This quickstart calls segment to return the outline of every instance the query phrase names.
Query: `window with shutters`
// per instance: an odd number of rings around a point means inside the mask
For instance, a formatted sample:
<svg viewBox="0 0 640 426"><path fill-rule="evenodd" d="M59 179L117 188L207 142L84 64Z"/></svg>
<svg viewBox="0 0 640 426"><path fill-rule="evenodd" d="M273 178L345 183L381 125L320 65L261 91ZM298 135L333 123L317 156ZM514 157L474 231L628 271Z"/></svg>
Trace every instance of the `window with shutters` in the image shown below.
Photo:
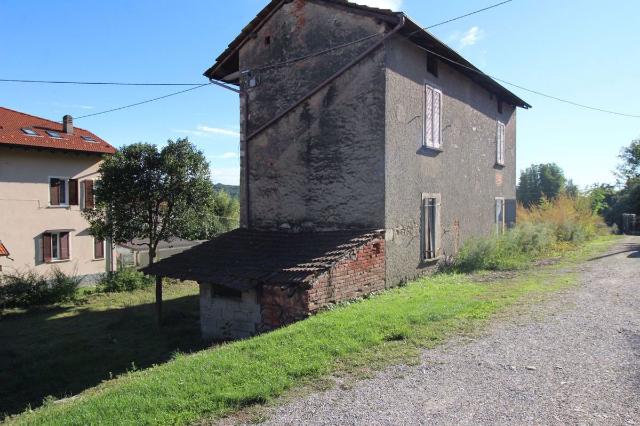
<svg viewBox="0 0 640 426"><path fill-rule="evenodd" d="M423 145L431 149L442 150L442 134L441 130L442 116L442 92L426 84L425 85L425 105Z"/></svg>
<svg viewBox="0 0 640 426"><path fill-rule="evenodd" d="M495 215L496 231L499 235L504 233L506 228L506 222L505 217L506 219L505 204L505 199L501 197L497 197L495 200Z"/></svg>
<svg viewBox="0 0 640 426"><path fill-rule="evenodd" d="M105 255L105 241L101 239L94 238L94 259L104 259Z"/></svg>
<svg viewBox="0 0 640 426"><path fill-rule="evenodd" d="M496 163L501 166L505 165L505 125L499 121L497 122L496 139Z"/></svg>
<svg viewBox="0 0 640 426"><path fill-rule="evenodd" d="M440 194L423 194L422 200L423 200L422 210L423 226L422 258L426 261L436 259L441 256L441 243L440 220L441 199Z"/></svg>
<svg viewBox="0 0 640 426"><path fill-rule="evenodd" d="M74 205L78 205L79 198L78 195L78 181L74 179L59 177L51 177L49 180L49 202L50 206L56 206L65 207Z"/></svg>
<svg viewBox="0 0 640 426"><path fill-rule="evenodd" d="M95 199L94 190L95 184L93 180L84 180L82 182L83 196L82 194L83 204L83 209L93 209L95 206Z"/></svg>
<svg viewBox="0 0 640 426"><path fill-rule="evenodd" d="M42 261L45 263L50 263L60 261L65 261L70 259L69 231L49 231L42 234Z"/></svg>

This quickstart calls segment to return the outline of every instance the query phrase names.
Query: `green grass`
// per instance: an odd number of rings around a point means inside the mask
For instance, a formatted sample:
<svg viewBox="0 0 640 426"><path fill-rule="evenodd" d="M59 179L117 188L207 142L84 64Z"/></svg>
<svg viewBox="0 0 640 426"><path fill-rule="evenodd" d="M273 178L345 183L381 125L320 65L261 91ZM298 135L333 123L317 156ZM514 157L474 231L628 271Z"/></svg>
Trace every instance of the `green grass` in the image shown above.
<svg viewBox="0 0 640 426"><path fill-rule="evenodd" d="M83 425L92 424L187 424L206 418L215 418L255 404L265 403L295 387L303 385L332 373L355 373L381 367L390 363L415 359L420 348L433 346L453 335L473 330L497 313L519 302L535 300L550 292L565 288L576 282L575 275L562 270L570 262L582 261L612 244L614 238L601 238L572 254L561 264L521 274L513 279L482 283L474 282L470 276L450 274L426 278L357 303L347 304L279 330L250 339L220 346L191 355L181 355L163 365L129 373L85 392L77 399L59 404L49 403L42 408L11 419L18 424Z"/></svg>
<svg viewBox="0 0 640 426"><path fill-rule="evenodd" d="M144 368L167 361L176 350L189 351L202 349L198 320L199 311L198 288L195 284L165 286L167 321L169 325L161 329L157 327L154 314L154 289L128 293L92 294L86 289L80 289L81 304L65 304L52 307L6 310L0 316L0 410L0 414L22 412L27 405L39 406L47 396L62 397L75 394L134 368Z"/></svg>

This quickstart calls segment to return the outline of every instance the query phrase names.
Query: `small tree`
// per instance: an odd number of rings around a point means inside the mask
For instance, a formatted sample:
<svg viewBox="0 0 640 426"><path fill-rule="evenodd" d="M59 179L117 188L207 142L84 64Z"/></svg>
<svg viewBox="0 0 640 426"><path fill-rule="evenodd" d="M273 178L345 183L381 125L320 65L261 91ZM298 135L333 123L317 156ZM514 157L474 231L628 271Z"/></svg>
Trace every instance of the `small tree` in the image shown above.
<svg viewBox="0 0 640 426"><path fill-rule="evenodd" d="M149 266L153 266L159 242L174 237L184 237L185 230L195 228L198 223L203 223L212 204L213 186L210 180L209 166L203 154L186 139L170 140L160 151L155 145L144 143L133 144L125 147L103 161L100 167L101 180L95 187L95 209L85 211L85 216L90 223L92 235L101 238L110 237L113 243L123 243L138 238L143 239L149 250ZM162 280L156 278L156 303L159 322L162 314Z"/></svg>
<svg viewBox="0 0 640 426"><path fill-rule="evenodd" d="M543 164L533 165L521 172L519 183L517 187L517 199L527 207L535 204L539 204L543 197L550 199L554 199L565 190L566 184L566 179L562 170L557 164L553 163Z"/></svg>
<svg viewBox="0 0 640 426"><path fill-rule="evenodd" d="M632 141L628 147L624 147L621 151L619 158L621 161L617 168L617 175L622 185L632 186L640 176L640 138ZM632 180L631 184L628 183Z"/></svg>

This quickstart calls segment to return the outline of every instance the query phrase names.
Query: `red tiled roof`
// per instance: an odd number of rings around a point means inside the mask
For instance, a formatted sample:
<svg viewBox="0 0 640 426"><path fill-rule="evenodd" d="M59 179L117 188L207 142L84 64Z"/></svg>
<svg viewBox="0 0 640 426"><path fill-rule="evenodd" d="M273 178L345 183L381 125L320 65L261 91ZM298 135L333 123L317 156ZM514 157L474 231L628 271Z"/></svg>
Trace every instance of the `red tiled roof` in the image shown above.
<svg viewBox="0 0 640 426"><path fill-rule="evenodd" d="M9 256L9 252L6 247L5 247L1 241L0 242L0 256Z"/></svg>
<svg viewBox="0 0 640 426"><path fill-rule="evenodd" d="M6 145L42 148L80 152L110 154L115 153L115 148L94 134L86 130L75 127L73 134L67 134L63 132L62 124L57 122L34 116L9 109L0 106L0 146ZM22 128L29 128L36 132L38 136L31 136L24 133ZM46 133L47 130L58 132L62 138L55 138ZM88 141L82 138L83 136L92 138L95 142Z"/></svg>

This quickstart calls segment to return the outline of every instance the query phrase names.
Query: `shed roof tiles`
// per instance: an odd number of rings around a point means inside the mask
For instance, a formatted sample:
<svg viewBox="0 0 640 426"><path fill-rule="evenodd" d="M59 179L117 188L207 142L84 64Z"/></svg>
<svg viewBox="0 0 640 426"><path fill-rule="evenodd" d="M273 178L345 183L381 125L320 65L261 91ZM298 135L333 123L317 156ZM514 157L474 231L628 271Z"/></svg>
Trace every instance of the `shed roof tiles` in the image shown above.
<svg viewBox="0 0 640 426"><path fill-rule="evenodd" d="M192 280L204 283L211 283L240 290L247 290L260 285L305 285L329 269L340 260L351 255L363 246L382 236L381 231L345 231L293 233L289 232L270 232L241 229L236 229L178 254L158 262L151 267L144 269L145 273L183 280Z"/></svg>

